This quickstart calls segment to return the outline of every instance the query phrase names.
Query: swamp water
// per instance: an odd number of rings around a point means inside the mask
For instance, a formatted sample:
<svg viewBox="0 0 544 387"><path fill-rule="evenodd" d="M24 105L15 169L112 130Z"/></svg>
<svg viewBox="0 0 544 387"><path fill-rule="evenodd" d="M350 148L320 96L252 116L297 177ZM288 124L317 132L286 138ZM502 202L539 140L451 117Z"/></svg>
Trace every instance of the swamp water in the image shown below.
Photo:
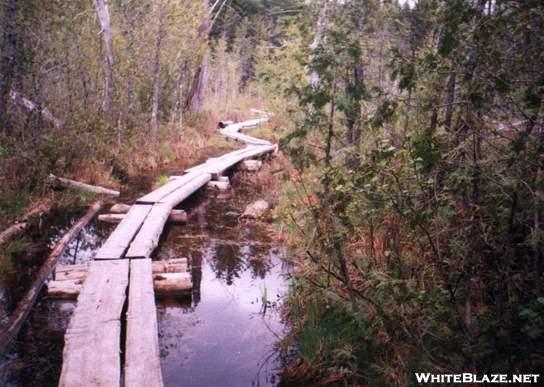
<svg viewBox="0 0 544 387"><path fill-rule="evenodd" d="M167 225L154 259L188 258L194 285L191 297L157 299L162 376L166 386L241 386L274 386L280 383L279 377L284 361L277 346L286 329L280 317L281 296L287 291L287 275L290 269L283 260L284 248L272 239L269 225L258 222L244 222L238 218L246 205L259 197L247 179L236 177L231 191L217 194L210 192L196 195L183 205L190 217L186 225ZM0 386L56 386L62 363L63 336L76 303L71 301L49 299L43 293L20 332L17 340L0 361ZM3 268L0 274L0 317L4 324L36 272L47 255L46 246L51 246L83 213L54 214L34 237L29 253L19 254L9 268ZM89 260L114 227L95 222L84 229L78 239L73 241L60 260L62 264L81 263Z"/></svg>

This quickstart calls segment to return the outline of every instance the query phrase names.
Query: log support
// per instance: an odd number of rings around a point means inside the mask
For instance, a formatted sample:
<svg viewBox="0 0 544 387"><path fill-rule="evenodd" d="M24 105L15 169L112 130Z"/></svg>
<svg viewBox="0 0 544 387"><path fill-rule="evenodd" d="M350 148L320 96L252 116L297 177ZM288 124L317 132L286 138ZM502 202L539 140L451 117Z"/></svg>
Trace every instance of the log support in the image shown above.
<svg viewBox="0 0 544 387"><path fill-rule="evenodd" d="M164 296L186 294L192 290L191 274L187 273L188 265L187 258L177 258L163 261L155 261L151 263L151 267L153 278L153 287L158 295ZM88 274L89 264L82 264L80 265L59 265L55 270L54 279L49 282L47 286L47 295L52 298L61 299L76 299L80 293Z"/></svg>

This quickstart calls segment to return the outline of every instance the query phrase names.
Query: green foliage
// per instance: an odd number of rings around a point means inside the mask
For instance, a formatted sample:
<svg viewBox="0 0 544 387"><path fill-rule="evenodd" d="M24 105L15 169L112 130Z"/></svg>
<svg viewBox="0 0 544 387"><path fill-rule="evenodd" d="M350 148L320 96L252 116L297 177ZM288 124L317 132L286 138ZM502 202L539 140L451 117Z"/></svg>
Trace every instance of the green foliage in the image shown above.
<svg viewBox="0 0 544 387"><path fill-rule="evenodd" d="M289 306L294 326L292 338L298 346L302 360L322 379L341 380L346 384L407 385L415 382L412 375L417 370L493 371L511 373L519 369L541 369L544 364L539 348L544 344L543 275L544 240L543 195L544 190L541 122L543 93L541 76L543 40L535 37L544 32L537 18L544 15L543 5L532 2L441 2L420 0L412 9L384 5L365 8L364 16L342 3L332 7L325 40L314 50L303 49L308 75L319 75L319 83L302 82L291 89L303 111L282 142L297 170L300 187L289 199L297 202L282 208L294 240L297 268ZM366 75L358 91L351 87L353 67L363 62ZM353 34L355 20L375 21L375 28L365 28L361 40ZM362 136L350 136L355 111ZM381 28L392 35L372 35ZM305 33L312 29L301 20ZM389 77L374 76L383 70ZM388 62L385 72L379 63Z"/></svg>

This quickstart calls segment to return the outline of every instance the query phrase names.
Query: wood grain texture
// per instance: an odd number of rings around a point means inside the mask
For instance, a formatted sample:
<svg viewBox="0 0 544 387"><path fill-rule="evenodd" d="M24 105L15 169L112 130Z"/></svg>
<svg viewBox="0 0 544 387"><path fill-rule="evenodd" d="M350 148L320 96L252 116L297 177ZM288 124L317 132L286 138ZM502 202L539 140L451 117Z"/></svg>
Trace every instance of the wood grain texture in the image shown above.
<svg viewBox="0 0 544 387"><path fill-rule="evenodd" d="M130 278L129 299L127 317L127 327L125 373L125 387L159 387L163 385L160 361L160 355L158 337L158 327L154 292L153 285L152 263L150 259L142 259L140 260L132 260L130 264Z"/></svg>
<svg viewBox="0 0 544 387"><path fill-rule="evenodd" d="M172 207L166 204L159 203L152 206L152 208L144 223L132 242L125 256L127 258L149 258L154 249L157 247L163 229L169 217Z"/></svg>
<svg viewBox="0 0 544 387"><path fill-rule="evenodd" d="M160 202L173 208L195 192L210 181L212 177L210 173L202 173L185 185L179 189L162 198Z"/></svg>
<svg viewBox="0 0 544 387"><path fill-rule="evenodd" d="M122 258L130 243L141 227L152 208L152 205L133 205L124 218L112 233L96 254L95 259L99 260L110 259L118 259Z"/></svg>
<svg viewBox="0 0 544 387"><path fill-rule="evenodd" d="M90 263L88 275L78 298L78 304L73 314L68 328L65 335L65 343L63 353L63 363L59 386L64 387L119 386L121 374L120 357L121 315L129 279L129 260L113 260L111 261L94 261Z"/></svg>
<svg viewBox="0 0 544 387"><path fill-rule="evenodd" d="M200 175L197 171L193 173L189 173L178 178L170 180L170 181L157 189L138 199L136 203L145 204L153 204L158 202L166 196L175 191L183 187L188 184L192 180Z"/></svg>

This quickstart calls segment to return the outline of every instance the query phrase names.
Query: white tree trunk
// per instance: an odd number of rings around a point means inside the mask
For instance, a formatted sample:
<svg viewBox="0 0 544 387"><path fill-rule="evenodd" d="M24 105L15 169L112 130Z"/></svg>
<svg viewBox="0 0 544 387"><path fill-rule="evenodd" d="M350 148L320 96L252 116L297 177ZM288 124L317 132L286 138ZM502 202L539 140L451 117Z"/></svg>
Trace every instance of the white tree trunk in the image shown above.
<svg viewBox="0 0 544 387"><path fill-rule="evenodd" d="M113 67L115 62L114 57L114 49L110 17L107 0L95 0L95 8L100 24L105 49L104 62L104 89L103 110L107 117L110 118L112 100L113 96Z"/></svg>
<svg viewBox="0 0 544 387"><path fill-rule="evenodd" d="M163 25L164 13L164 1L160 1L157 16L157 37L155 49L155 55L153 69L153 88L152 101L151 124L151 136L153 140L157 140L158 126L159 98L160 96L160 70L161 68L160 57L162 41L164 33Z"/></svg>
<svg viewBox="0 0 544 387"><path fill-rule="evenodd" d="M314 52L325 40L325 35L327 28L329 20L329 1L325 0L320 12L315 29L314 39L309 47L311 51L310 62L314 59ZM317 71L313 70L310 75L310 83L313 88L317 88L320 83L320 77Z"/></svg>

